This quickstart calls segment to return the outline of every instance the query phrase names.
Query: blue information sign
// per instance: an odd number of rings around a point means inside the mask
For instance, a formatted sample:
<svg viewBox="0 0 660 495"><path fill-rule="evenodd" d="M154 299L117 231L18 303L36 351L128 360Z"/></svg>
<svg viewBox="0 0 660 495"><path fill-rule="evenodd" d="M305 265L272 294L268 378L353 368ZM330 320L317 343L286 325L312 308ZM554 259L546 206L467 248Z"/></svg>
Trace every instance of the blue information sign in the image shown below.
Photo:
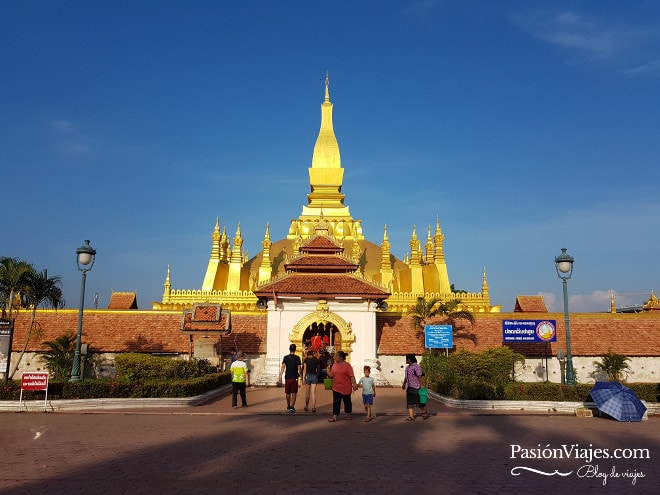
<svg viewBox="0 0 660 495"><path fill-rule="evenodd" d="M503 342L556 342L556 320L502 320L503 338Z"/></svg>
<svg viewBox="0 0 660 495"><path fill-rule="evenodd" d="M448 349L453 348L453 340L452 325L425 325L424 329L425 333L425 347L430 349L437 348L446 348Z"/></svg>

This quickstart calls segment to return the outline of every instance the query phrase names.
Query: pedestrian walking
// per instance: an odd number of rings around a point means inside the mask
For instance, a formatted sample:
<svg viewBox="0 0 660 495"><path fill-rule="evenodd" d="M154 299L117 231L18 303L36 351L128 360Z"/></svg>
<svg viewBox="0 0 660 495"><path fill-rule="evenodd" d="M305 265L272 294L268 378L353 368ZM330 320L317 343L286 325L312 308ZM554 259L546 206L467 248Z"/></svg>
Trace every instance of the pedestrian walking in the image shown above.
<svg viewBox="0 0 660 495"><path fill-rule="evenodd" d="M333 385L332 389L333 397L333 408L332 417L327 421L332 422L336 422L340 412L341 404L343 401L346 420L352 420L352 406L351 395L358 387L355 378L352 366L345 361L346 355L344 351L337 351L334 358L334 362L328 370L328 376L333 379Z"/></svg>
<svg viewBox="0 0 660 495"><path fill-rule="evenodd" d="M376 394L376 388L374 378L370 376L371 366L364 366L363 370L364 376L360 378L358 385L362 387L362 393L363 403L367 416L364 422L370 422L372 419L372 408Z"/></svg>
<svg viewBox="0 0 660 495"><path fill-rule="evenodd" d="M414 354L406 354L406 360L407 366L405 370L405 378L402 387L406 392L406 401L409 414L405 421L411 421L415 420L414 406L422 409L422 417L424 420L428 419L427 407L425 403L421 405L419 391L421 387L421 377L423 376L423 372Z"/></svg>
<svg viewBox="0 0 660 495"><path fill-rule="evenodd" d="M284 374L284 382L287 405L287 411L291 413L295 413L295 406L298 390L298 381L301 375L302 365L300 357L294 353L297 347L294 343L289 346L289 354L285 355L282 362L279 382L282 383L282 377Z"/></svg>
<svg viewBox="0 0 660 495"><path fill-rule="evenodd" d="M232 382L232 407L237 409L237 396L240 392L242 407L248 407L246 396L246 387L248 387L250 383L249 378L249 371L247 365L244 360L244 353L240 351L236 354L236 360L231 364L230 371Z"/></svg>
<svg viewBox="0 0 660 495"><path fill-rule="evenodd" d="M310 350L307 352L307 356L303 364L302 377L306 392L305 405L304 409L307 413L311 400L312 412L316 413L316 390L319 379L319 373L320 361L316 356L317 352Z"/></svg>

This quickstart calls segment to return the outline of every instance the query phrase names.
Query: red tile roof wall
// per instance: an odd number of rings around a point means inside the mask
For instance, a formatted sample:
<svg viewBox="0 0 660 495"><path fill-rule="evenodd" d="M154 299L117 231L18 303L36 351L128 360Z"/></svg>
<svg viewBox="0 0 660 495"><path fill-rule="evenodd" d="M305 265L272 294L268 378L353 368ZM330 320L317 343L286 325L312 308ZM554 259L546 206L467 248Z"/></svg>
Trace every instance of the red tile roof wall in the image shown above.
<svg viewBox="0 0 660 495"><path fill-rule="evenodd" d="M168 352L187 353L189 349L189 337L180 331L182 312L162 311L129 311L85 310L83 324L83 342L88 343L92 352ZM631 314L572 314L570 320L572 352L574 356L601 356L610 350L629 356L660 357L660 311ZM389 355L420 354L424 352L423 333L412 328L412 317L379 314L376 321L377 329L378 354ZM520 318L520 313L499 313L495 314L477 314L475 328L470 328L468 323L458 330L459 336L454 337L454 345L474 352L502 345L502 320ZM223 345L233 346L248 353L265 354L267 315L231 314L232 334L223 337ZM38 330L28 345L28 352L42 351L41 342L51 340L69 331L76 333L78 310L43 310L37 312ZM526 319L555 319L557 326L557 341L550 344L551 352L554 356L559 348L565 349L564 315L555 313L526 313ZM12 348L16 352L22 349L31 313L22 311L17 318ZM470 334L476 334L476 342L470 339Z"/></svg>
<svg viewBox="0 0 660 495"><path fill-rule="evenodd" d="M83 343L89 344L90 352L166 352L189 353L189 336L182 333L181 328L182 312L162 311L129 311L85 310L83 320ZM78 310L44 310L37 312L36 320L39 330L33 333L27 348L28 352L39 352L43 350L40 343L52 340L68 332L77 333ZM234 340L240 343L240 349L248 353L264 353L266 338L266 315L245 315L236 317L232 314L232 334L222 338ZM16 320L12 347L15 352L20 351L23 347L30 319L30 312L20 312Z"/></svg>
<svg viewBox="0 0 660 495"><path fill-rule="evenodd" d="M571 349L574 356L601 356L610 350L628 356L650 356L660 357L660 317L651 313L623 314L574 314L570 316ZM420 354L424 352L423 333L412 329L412 317L406 316L394 317L379 314L377 321L378 354L391 355L402 355L408 353ZM502 345L502 320L520 318L520 313L500 313L498 314L477 314L475 328L470 330L469 326L458 329L463 338L454 337L454 346L475 352ZM545 313L526 313L525 319L549 319L556 320L557 332L556 342L549 344L553 356L559 348L566 350L566 337L563 313L559 314ZM476 335L476 343L469 339L471 333Z"/></svg>

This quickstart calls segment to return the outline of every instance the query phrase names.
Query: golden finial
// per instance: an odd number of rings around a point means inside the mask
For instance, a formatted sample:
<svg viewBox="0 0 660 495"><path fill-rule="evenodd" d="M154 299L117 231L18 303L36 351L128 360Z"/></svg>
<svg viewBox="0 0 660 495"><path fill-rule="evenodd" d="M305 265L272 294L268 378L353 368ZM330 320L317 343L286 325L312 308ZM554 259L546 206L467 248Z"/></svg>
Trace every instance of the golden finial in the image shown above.
<svg viewBox="0 0 660 495"><path fill-rule="evenodd" d="M325 95L324 102L328 102L330 101L329 92L329 80L328 71L326 71L325 88Z"/></svg>

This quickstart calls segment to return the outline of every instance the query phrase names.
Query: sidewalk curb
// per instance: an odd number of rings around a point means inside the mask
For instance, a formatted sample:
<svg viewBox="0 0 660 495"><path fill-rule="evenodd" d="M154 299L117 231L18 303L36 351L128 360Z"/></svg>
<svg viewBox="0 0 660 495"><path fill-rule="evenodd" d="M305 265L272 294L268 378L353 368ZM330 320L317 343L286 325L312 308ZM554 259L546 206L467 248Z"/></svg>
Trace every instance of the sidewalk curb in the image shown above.
<svg viewBox="0 0 660 495"><path fill-rule="evenodd" d="M151 408L182 408L199 406L226 394L231 390L231 385L226 385L198 396L182 398L136 398L57 400L47 400L46 405L46 412L82 411L94 411ZM429 392L429 398L448 407L455 409L506 414L519 413L554 413L575 414L576 409L582 408L597 409L593 402L518 401L494 400L459 400L444 396L434 392ZM23 401L19 408L19 401L0 401L0 412L44 412L44 400L35 400ZM645 403L647 410L644 418L660 415L660 403Z"/></svg>

